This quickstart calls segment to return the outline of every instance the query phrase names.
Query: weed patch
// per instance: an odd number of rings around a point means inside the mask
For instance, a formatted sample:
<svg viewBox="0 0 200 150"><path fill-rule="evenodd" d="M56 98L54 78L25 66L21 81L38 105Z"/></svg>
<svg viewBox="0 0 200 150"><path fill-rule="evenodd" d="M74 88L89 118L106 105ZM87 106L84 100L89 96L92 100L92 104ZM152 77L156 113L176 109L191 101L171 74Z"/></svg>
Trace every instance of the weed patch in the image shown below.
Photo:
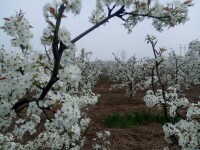
<svg viewBox="0 0 200 150"><path fill-rule="evenodd" d="M167 123L167 121L164 115L165 114L159 113L150 113L147 111L139 111L137 112L131 113L127 113L123 115L121 115L118 113L113 113L112 115L105 117L105 119L104 120L106 125L110 128L129 128L136 125L140 125L146 123L159 123L163 125L163 124ZM179 117L178 119L177 117L172 119L172 123L175 123L179 121Z"/></svg>

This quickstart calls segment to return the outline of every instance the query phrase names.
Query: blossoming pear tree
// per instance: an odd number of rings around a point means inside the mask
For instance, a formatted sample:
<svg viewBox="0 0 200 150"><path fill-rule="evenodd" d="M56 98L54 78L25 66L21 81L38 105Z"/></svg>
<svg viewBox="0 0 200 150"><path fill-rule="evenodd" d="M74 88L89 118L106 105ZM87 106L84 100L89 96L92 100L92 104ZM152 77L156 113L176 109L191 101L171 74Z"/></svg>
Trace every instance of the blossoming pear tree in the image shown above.
<svg viewBox="0 0 200 150"><path fill-rule="evenodd" d="M0 149L6 150L11 149L43 149L47 148L52 149L80 149L84 143L84 135L87 130L88 126L90 120L81 109L97 102L97 97L91 92L79 94L69 92L68 87L69 83L75 90L79 90L79 84L82 79L80 69L74 61L75 43L89 33L101 25L107 23L111 18L118 17L124 22L124 26L130 33L136 24L144 20L145 18L154 20L152 24L158 31L162 31L164 27L173 27L181 23L185 23L188 19L188 8L191 4L191 0L170 2L165 4L160 3L158 0L153 1L149 0L97 0L96 7L93 11L89 19L93 26L72 40L70 33L67 28L61 25L62 19L66 17L65 14L70 12L74 14L79 14L81 9L81 0L61 0L48 3L43 7L43 13L47 26L43 31L41 42L46 48L45 54L35 51L30 42L33 35L30 29L33 27L25 17L24 11L19 11L16 15L4 18L5 22L2 28L8 35L12 37L11 44L15 47L19 47L18 51L7 52L1 49L1 53L0 96ZM44 130L39 133L37 132L39 128Z"/></svg>
<svg viewBox="0 0 200 150"><path fill-rule="evenodd" d="M193 40L195 41L190 42L188 46L189 47L187 52L184 56L178 55L173 51L169 53L169 55L165 60L163 63L163 75L166 77L161 80L165 81L165 84L177 86L176 88L178 88L179 84L183 86L179 88L183 89L185 87L187 90L190 86L191 85L195 85L199 84L199 63L200 63L199 59L198 50L199 50L198 45L198 40Z"/></svg>
<svg viewBox="0 0 200 150"><path fill-rule="evenodd" d="M79 57L75 59L75 62L81 70L81 77L82 77L79 83L79 87L81 87L81 91L79 91L83 93L88 92L93 92L91 91L94 87L94 86L97 82L100 74L102 74L103 65L102 62L103 61L97 60L91 62L90 59L91 54L92 56L92 51L86 52L85 49L82 49Z"/></svg>
<svg viewBox="0 0 200 150"><path fill-rule="evenodd" d="M111 89L120 88L126 88L126 93L130 98L134 96L135 95L137 90L142 89L142 90L148 87L151 83L151 69L148 64L148 61L151 61L147 58L143 58L139 60L137 60L135 56L132 57L127 60L127 62L125 62L121 60L114 55L115 57L115 61L107 68L108 72L108 77L109 75L110 80L114 81L115 84L111 85Z"/></svg>
<svg viewBox="0 0 200 150"><path fill-rule="evenodd" d="M147 43L150 43L152 47L154 53L155 59L155 69L156 73L155 73L158 78L158 81L160 85L161 89L159 89L153 88L152 90L148 90L144 98L144 100L146 104L149 108L156 106L161 110L164 112L165 116L169 123L167 123L163 126L163 130L165 134L165 140L170 144L174 144L178 145L180 149L199 149L200 147L200 131L199 133L200 125L200 103L199 101L195 103L190 103L188 99L184 97L180 97L180 89L169 85L167 89L161 77L161 73L162 67L160 67L160 65L163 61L162 52L163 52L161 48L160 51L156 50L156 46L157 40L155 36L149 35L146 37ZM181 120L176 123L175 124L171 123L171 118L175 118L173 117L178 116ZM165 147L166 150L169 147Z"/></svg>

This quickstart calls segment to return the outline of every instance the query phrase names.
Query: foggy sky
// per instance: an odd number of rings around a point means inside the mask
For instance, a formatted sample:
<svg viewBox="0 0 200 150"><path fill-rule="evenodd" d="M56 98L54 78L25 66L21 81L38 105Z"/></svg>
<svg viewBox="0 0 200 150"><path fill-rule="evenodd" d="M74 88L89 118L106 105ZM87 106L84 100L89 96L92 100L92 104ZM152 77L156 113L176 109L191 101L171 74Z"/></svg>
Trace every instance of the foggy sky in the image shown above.
<svg viewBox="0 0 200 150"><path fill-rule="evenodd" d="M122 50L126 52L126 59L135 54L138 58L145 57L149 57L153 56L151 46L146 44L144 40L147 34L154 34L158 38L158 42L157 47L163 47L167 48L169 53L171 48L180 54L180 45L187 45L191 41L196 39L200 39L200 33L199 29L200 25L200 21L199 17L200 11L200 2L196 0L194 6L190 8L189 13L190 20L183 25L175 26L174 28L166 29L161 33L155 30L151 24L153 20L149 19L137 24L133 30L131 34L127 34L127 30L121 25L123 23L120 19L116 18L111 19L106 25L101 26L81 39L76 44L77 50L77 56L81 48L85 48L87 52L88 51L93 51L92 60L97 58L103 60L113 60L113 53L120 57L120 53ZM44 49L40 43L40 39L43 30L47 25L44 19L42 12L42 8L46 2L51 2L51 0L8 0L1 0L0 11L0 26L2 26L4 21L3 18L11 15L15 15L15 11L19 11L21 8L25 13L25 17L29 19L30 22L33 27L32 31L34 35L32 42L34 49L39 50L39 51ZM72 39L80 34L92 26L92 24L88 22L88 18L95 7L95 0L83 0L81 14L77 16L70 14L66 14L67 18L61 21L63 26L64 24L69 31L70 31ZM4 48L9 50L13 49L10 45L10 37L3 32L3 30L0 30L0 45L5 45ZM184 55L184 49L182 49L181 54Z"/></svg>

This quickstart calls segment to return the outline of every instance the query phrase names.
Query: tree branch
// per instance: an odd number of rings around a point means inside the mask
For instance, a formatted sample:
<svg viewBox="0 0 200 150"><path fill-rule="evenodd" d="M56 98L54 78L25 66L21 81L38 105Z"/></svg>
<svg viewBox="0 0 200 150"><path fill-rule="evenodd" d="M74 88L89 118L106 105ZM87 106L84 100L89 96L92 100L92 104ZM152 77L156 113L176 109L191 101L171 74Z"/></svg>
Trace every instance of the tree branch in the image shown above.
<svg viewBox="0 0 200 150"><path fill-rule="evenodd" d="M160 83L162 90L162 95L164 102L162 105L163 107L165 118L168 120L166 121L170 121L170 118L168 117L166 105L166 99L165 92L165 88L164 84L163 84L160 76L159 67L160 63L156 60L155 64L156 62L155 70L156 68L156 73L158 77L158 82ZM148 41L150 42L152 47L155 59L157 59L157 56L158 54L155 48L155 46L157 43L157 41L153 42L153 40Z"/></svg>
<svg viewBox="0 0 200 150"><path fill-rule="evenodd" d="M124 12L124 6L121 6L123 7L119 7L121 8L119 9L114 13L110 15L104 19L100 22L96 24L81 34L72 40L71 39L71 43L75 43L76 42L83 37L92 31L97 28L101 25L105 23L110 19L117 16L122 13Z"/></svg>
<svg viewBox="0 0 200 150"><path fill-rule="evenodd" d="M154 18L159 20L166 19L170 19L171 17L167 15L165 16L155 16L151 15L148 13L144 14L140 14L131 12L124 12L123 16L127 15L136 16L140 16Z"/></svg>
<svg viewBox="0 0 200 150"><path fill-rule="evenodd" d="M48 83L43 89L41 94L37 100L36 102L38 103L39 101L44 99L49 91L51 89L55 82L57 82L59 80L58 76L58 72L60 64L60 59L61 61L62 52L61 54L58 50L58 36L59 28L61 23L62 15L64 11L65 7L64 8L64 4L62 4L59 9L58 15L57 17L56 26L55 28L53 41L52 46L54 58L54 65L51 77ZM62 48L64 48L60 46L60 50Z"/></svg>
<svg viewBox="0 0 200 150"><path fill-rule="evenodd" d="M42 89L42 93L40 95L36 100L37 105L39 106L39 101L44 99L45 98L47 94L56 82L59 80L58 75L58 71L60 66L60 62L62 55L63 51L68 48L68 47L61 42L60 43L60 47L58 47L58 35L59 29L61 22L62 16L65 8L63 4L62 4L59 9L57 18L56 23L54 34L53 42L52 45L54 60L54 65L50 80L49 81L46 86ZM72 40L71 39L71 43L75 43L89 33L100 26L101 25L105 23L110 19L117 16L125 11L124 8L124 6L122 6L114 13L110 15L104 19L87 30ZM22 105L18 103L19 104L15 105L13 106L15 107L11 108L16 110ZM111 10L115 9L114 8L114 5L113 7ZM26 103L25 101L23 104ZM26 106L28 106L27 104Z"/></svg>

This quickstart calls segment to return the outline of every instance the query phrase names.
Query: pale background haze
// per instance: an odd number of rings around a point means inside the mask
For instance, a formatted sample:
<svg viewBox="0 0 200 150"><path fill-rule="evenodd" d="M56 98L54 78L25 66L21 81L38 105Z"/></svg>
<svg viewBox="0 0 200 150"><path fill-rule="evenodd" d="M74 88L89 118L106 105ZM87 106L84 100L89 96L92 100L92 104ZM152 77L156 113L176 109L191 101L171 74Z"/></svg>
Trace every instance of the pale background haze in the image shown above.
<svg viewBox="0 0 200 150"><path fill-rule="evenodd" d="M180 53L180 45L184 46L186 44L186 48L189 42L196 39L200 39L200 33L199 29L200 25L200 0L194 0L195 5L192 7L190 7L189 14L190 20L183 25L182 24L173 28L167 29L160 33L153 28L151 19L146 20L136 25L131 34L127 34L127 30L121 25L123 23L120 19L116 18L112 19L105 25L101 26L84 37L76 43L77 51L77 56L81 48L85 48L87 52L88 51L93 51L92 60L98 59L105 60L113 60L113 53L120 57L121 50L126 52L126 59L135 54L137 58L146 57L153 57L151 46L146 44L144 40L147 34L154 34L159 39L157 47L163 47L167 48L169 53L171 48L179 54L181 53L182 55L186 52L183 47ZM29 19L30 22L33 27L32 31L34 35L32 42L34 49L39 50L39 51L44 49L40 43L40 39L43 30L47 25L44 19L43 15L42 8L46 2L53 2L50 0L1 0L0 11L0 26L2 26L4 21L3 18L8 17L15 14L15 12L21 9L25 12L25 17ZM62 25L65 25L68 30L70 31L72 39L80 34L92 26L92 25L88 20L89 15L90 17L92 11L95 7L95 0L83 0L81 14L77 16L70 14L66 14L67 18L62 20ZM3 30L0 30L0 45L5 45L4 48L8 50L15 49L10 46L10 37L3 32Z"/></svg>

